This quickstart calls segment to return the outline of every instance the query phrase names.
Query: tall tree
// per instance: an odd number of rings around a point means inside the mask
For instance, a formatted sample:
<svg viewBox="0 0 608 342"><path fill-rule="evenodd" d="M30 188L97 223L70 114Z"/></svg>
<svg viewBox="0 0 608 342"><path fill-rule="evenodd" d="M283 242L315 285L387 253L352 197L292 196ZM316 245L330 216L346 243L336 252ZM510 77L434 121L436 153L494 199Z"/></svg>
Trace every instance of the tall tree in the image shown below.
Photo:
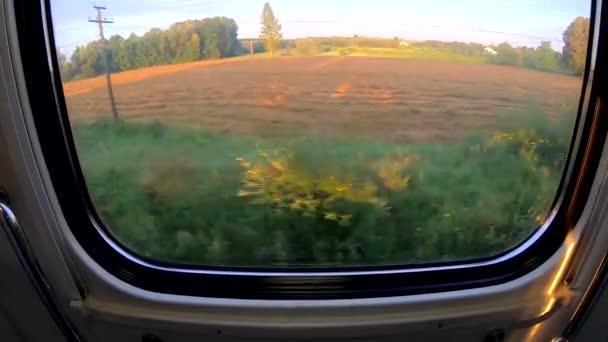
<svg viewBox="0 0 608 342"><path fill-rule="evenodd" d="M540 45L536 50L536 55L537 63L536 68L540 70L550 71L554 71L558 69L558 54L551 46L551 41L541 41Z"/></svg>
<svg viewBox="0 0 608 342"><path fill-rule="evenodd" d="M587 51L587 47L590 25L590 20L586 17L576 17L563 33L563 39L564 43L563 52L564 63L577 74L582 74L584 70Z"/></svg>
<svg viewBox="0 0 608 342"><path fill-rule="evenodd" d="M269 3L265 3L261 17L261 24L262 26L260 34L260 38L263 38L266 46L266 50L273 56L275 52L279 46L282 38L282 28L280 23L275 16L271 7Z"/></svg>

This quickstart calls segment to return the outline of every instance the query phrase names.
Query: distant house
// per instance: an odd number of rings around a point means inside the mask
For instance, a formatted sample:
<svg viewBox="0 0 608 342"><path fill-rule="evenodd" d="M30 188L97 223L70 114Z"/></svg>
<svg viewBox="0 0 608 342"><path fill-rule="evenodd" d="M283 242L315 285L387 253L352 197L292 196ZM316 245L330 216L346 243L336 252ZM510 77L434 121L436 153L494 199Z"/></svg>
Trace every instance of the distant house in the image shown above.
<svg viewBox="0 0 608 342"><path fill-rule="evenodd" d="M399 47L409 47L409 46L408 42L402 40L402 41L399 42Z"/></svg>
<svg viewBox="0 0 608 342"><path fill-rule="evenodd" d="M491 47L485 47L484 50L485 53L488 54L493 55L497 55L497 51L495 50Z"/></svg>

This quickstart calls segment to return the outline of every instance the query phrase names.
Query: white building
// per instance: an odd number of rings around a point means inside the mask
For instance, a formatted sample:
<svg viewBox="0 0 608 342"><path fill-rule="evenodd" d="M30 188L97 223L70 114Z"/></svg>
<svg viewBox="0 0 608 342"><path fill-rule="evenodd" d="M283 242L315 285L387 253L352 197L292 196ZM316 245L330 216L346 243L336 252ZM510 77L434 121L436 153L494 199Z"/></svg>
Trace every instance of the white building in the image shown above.
<svg viewBox="0 0 608 342"><path fill-rule="evenodd" d="M485 47L484 50L485 53L492 55L497 55L497 50L496 52L493 48L489 47Z"/></svg>

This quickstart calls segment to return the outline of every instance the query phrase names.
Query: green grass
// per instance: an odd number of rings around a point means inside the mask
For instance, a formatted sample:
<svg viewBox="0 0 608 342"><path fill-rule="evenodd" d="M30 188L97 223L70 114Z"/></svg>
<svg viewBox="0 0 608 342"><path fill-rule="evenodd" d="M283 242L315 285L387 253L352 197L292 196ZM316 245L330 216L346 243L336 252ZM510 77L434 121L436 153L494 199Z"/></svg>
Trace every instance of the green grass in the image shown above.
<svg viewBox="0 0 608 342"><path fill-rule="evenodd" d="M416 47L400 48L364 48L351 47L347 48L338 48L328 52L322 53L319 55L328 56L346 55L353 56L376 57L384 57L431 60L454 61L468 63L487 63L487 58L484 56L469 56L453 52L443 51L432 48L420 48Z"/></svg>
<svg viewBox="0 0 608 342"><path fill-rule="evenodd" d="M511 114L499 124L501 135L490 132L476 134L457 142L417 145L343 139L265 139L172 128L157 124L145 125L103 122L75 126L75 138L90 192L99 213L120 241L141 255L182 263L241 266L366 265L416 263L472 258L496 254L516 245L534 231L547 214L559 182L572 125L549 123L539 111Z"/></svg>

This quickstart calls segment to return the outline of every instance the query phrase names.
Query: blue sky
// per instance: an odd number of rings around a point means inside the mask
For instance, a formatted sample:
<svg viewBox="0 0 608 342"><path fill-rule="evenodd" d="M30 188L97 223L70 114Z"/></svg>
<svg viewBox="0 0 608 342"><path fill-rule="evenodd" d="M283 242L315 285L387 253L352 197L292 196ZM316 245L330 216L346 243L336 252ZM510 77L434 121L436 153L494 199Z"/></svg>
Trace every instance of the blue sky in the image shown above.
<svg viewBox="0 0 608 342"><path fill-rule="evenodd" d="M486 44L495 44L506 41L516 45L536 46L542 40L551 40L554 48L561 49L561 35L572 19L578 16L590 16L590 2L582 0L304 0L270 0L270 4L282 24L284 37L289 38L312 36L351 36L355 34L367 36L384 37L398 36L407 40L432 39L450 41L480 42ZM215 16L226 16L234 19L239 26L239 37L244 38L259 36L259 19L265 0L99 0L95 4L107 6L104 16L113 18L115 22L106 26L106 35L118 34L126 36L132 33L141 34L154 27L165 28L178 21ZM94 17L93 2L86 0L51 0L53 20L57 45L65 54L70 54L76 46L97 39L97 27L87 21L89 16Z"/></svg>

